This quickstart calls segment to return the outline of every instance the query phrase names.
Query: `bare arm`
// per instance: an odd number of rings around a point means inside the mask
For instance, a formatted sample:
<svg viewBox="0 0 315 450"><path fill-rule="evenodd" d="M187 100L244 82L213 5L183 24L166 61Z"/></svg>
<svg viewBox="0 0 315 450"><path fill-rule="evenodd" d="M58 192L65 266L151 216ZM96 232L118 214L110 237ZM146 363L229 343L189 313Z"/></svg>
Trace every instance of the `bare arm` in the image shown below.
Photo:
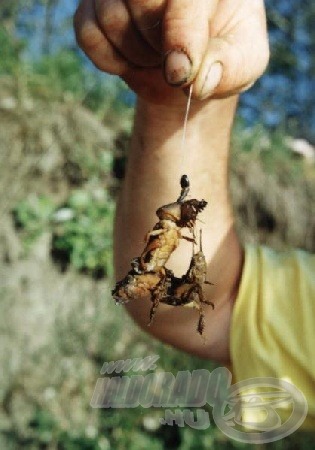
<svg viewBox="0 0 315 450"><path fill-rule="evenodd" d="M247 88L261 75L268 61L268 48L263 0L95 0L94 0L82 0L74 18L78 41L85 52L101 70L121 76L138 95L138 102L126 176L117 208L115 231L115 266L117 279L123 277L130 268L130 260L142 252L144 235L156 223L155 208L178 198L179 176L187 172L191 183L191 192L195 198L204 198L210 203L202 215L204 250L208 263L208 277L215 285L207 289L206 294L216 307L206 311L206 346L196 332L196 311L160 305L153 327L147 328L150 300L138 299L127 304L128 310L138 324L161 340L199 356L225 361L229 361L229 332L231 312L242 268L242 250L234 228L228 189L228 161L230 134L237 101L237 94ZM184 112L186 100L181 89L193 82L193 99L184 156L180 147ZM169 262L176 274L186 272L192 245L182 242Z"/></svg>
<svg viewBox="0 0 315 450"><path fill-rule="evenodd" d="M210 306L206 308L205 346L196 331L197 311L160 305L153 325L147 329L151 301L141 299L130 302L126 306L130 313L139 324L163 341L197 355L227 361L229 357L229 325L231 309L242 267L242 251L233 224L233 217L228 192L228 166L230 133L236 102L236 96L223 100L212 101L206 105L193 104L188 130L185 155L180 147L183 118L183 110L173 110L139 101L136 113L135 124L131 145L126 176L117 208L115 240L115 266L118 279L123 277L129 269L131 258L140 254L143 247L143 237L156 221L155 210L160 206L176 199L178 195L180 176L184 173L189 174L192 197L209 201L209 205L201 217L202 223L198 224L203 230L203 245L208 264L208 279L215 284L206 290L206 294L215 304L215 311ZM169 267L179 274L186 272L191 254L191 244L182 242L178 250L173 254Z"/></svg>

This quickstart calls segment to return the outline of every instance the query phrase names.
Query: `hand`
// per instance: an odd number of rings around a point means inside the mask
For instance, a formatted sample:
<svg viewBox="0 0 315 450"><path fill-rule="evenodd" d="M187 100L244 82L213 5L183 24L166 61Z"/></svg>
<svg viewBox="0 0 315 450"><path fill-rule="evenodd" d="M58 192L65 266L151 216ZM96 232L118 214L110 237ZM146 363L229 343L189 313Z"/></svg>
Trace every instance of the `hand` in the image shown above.
<svg viewBox="0 0 315 450"><path fill-rule="evenodd" d="M82 0L73 19L78 42L86 54L100 70L121 76L131 88L141 97L153 103L170 103L175 100L186 101L181 91L173 86L187 86L194 81L193 96L198 99L227 96L240 92L250 87L263 72L268 62L269 54L265 15L263 0Z"/></svg>

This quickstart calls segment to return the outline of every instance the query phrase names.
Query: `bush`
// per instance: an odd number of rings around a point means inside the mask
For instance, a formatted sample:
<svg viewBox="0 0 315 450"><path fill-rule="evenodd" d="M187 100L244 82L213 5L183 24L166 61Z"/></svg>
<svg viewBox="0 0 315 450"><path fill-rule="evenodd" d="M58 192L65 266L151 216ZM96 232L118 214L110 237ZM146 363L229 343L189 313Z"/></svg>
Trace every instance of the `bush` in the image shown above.
<svg viewBox="0 0 315 450"><path fill-rule="evenodd" d="M0 75L10 75L14 74L22 51L26 44L22 41L11 37L4 28L0 26L0 46L1 50L0 67Z"/></svg>
<svg viewBox="0 0 315 450"><path fill-rule="evenodd" d="M32 245L47 227L49 223L52 214L54 210L55 206L51 199L46 196L30 196L30 197L19 202L13 210L12 212L14 221L16 227L21 233L25 251L27 252Z"/></svg>
<svg viewBox="0 0 315 450"><path fill-rule="evenodd" d="M51 253L54 260L60 265L63 270L67 269L69 265L78 270L98 278L112 275L112 227L114 204L104 189L89 191L84 189L73 191L65 204L57 210L52 200L45 196L33 196L18 203L13 211L13 215L16 228L20 231L26 253L41 234L47 229L52 232Z"/></svg>
<svg viewBox="0 0 315 450"><path fill-rule="evenodd" d="M97 278L112 275L112 225L114 206L105 190L100 190L91 193L83 190L77 190L72 193L68 201L63 208L58 210L54 217L55 222L52 243L52 254L54 259L60 262L65 269L69 263L78 270L88 273Z"/></svg>

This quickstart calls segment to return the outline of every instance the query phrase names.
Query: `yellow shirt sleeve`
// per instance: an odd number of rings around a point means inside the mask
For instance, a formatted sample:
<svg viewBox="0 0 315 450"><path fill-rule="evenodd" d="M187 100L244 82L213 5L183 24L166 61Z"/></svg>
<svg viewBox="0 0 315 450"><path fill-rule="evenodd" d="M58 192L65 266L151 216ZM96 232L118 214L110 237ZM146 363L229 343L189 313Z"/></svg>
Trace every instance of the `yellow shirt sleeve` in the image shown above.
<svg viewBox="0 0 315 450"><path fill-rule="evenodd" d="M272 377L288 380L303 392L308 403L308 414L304 427L315 429L315 274L315 256L300 250L292 250L284 252L277 252L267 247L247 245L245 249L245 260L239 292L235 302L232 320L230 342L233 375L236 382L255 377Z"/></svg>

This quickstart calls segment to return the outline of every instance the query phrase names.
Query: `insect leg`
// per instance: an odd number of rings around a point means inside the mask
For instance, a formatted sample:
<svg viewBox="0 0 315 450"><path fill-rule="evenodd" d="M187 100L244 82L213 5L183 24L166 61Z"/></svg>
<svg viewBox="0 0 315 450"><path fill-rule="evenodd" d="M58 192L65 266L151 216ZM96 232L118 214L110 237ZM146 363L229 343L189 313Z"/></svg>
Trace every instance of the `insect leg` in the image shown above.
<svg viewBox="0 0 315 450"><path fill-rule="evenodd" d="M197 328L198 333L202 336L205 326L205 316L204 311L202 305L200 301L195 300L194 303L194 308L198 310L199 314L199 318Z"/></svg>
<svg viewBox="0 0 315 450"><path fill-rule="evenodd" d="M151 243L150 241L140 256L140 261L141 269L146 270L146 261L145 263L146 256L156 249L161 247L161 244L159 240L158 239L154 239Z"/></svg>
<svg viewBox="0 0 315 450"><path fill-rule="evenodd" d="M214 304L210 301L205 299L203 293L202 286L199 285L199 283L196 287L196 290L198 294L198 298L200 303L204 303L212 306L212 309L214 309ZM212 284L211 282L210 284Z"/></svg>
<svg viewBox="0 0 315 450"><path fill-rule="evenodd" d="M153 304L150 310L149 320L148 325L149 327L153 322L153 320L160 302L160 293L158 290L154 292L152 296L152 300Z"/></svg>
<svg viewBox="0 0 315 450"><path fill-rule="evenodd" d="M151 299L153 303L151 308L150 310L149 321L148 325L149 327L152 323L157 309L162 298L165 297L166 293L166 287L167 275L168 274L163 271L161 273L161 279L157 285L152 291L152 297Z"/></svg>
<svg viewBox="0 0 315 450"><path fill-rule="evenodd" d="M191 238L186 236L181 236L183 240L184 239L188 241L188 242L192 242L192 243L196 244L196 242L195 237Z"/></svg>
<svg viewBox="0 0 315 450"><path fill-rule="evenodd" d="M166 231L162 228L159 229L150 231L145 235L144 241L147 242L149 241L151 237L155 237L165 232Z"/></svg>

